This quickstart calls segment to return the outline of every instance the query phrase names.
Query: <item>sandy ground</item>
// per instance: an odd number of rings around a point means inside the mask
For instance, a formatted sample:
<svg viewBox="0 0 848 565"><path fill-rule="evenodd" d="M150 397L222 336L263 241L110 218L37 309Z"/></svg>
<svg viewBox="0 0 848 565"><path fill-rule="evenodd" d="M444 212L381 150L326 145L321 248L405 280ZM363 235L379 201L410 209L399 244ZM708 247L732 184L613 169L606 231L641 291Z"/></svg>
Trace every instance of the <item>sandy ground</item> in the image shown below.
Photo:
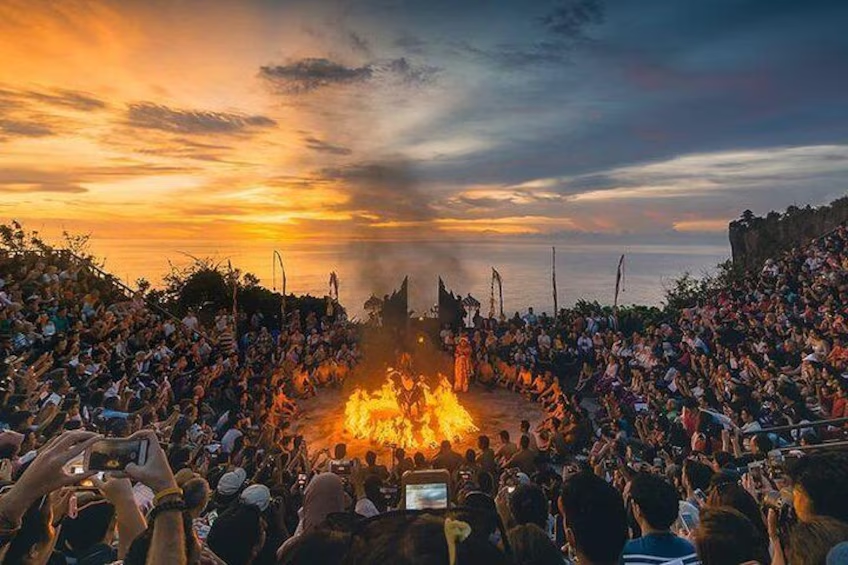
<svg viewBox="0 0 848 565"><path fill-rule="evenodd" d="M330 448L341 441L347 444L349 456L362 458L368 449L377 452L380 463L389 465L391 448L372 444L367 440L356 439L344 430L344 408L347 396L339 390L325 389L319 391L318 396L298 402L302 412L294 423L308 443L310 452L325 446ZM460 395L460 400L469 412L480 430L491 438L493 447L497 445L497 433L503 429L508 430L515 441L519 434L519 424L522 419L528 419L533 427L545 417L540 406L513 392L501 390L489 392L481 388L472 388L469 392ZM453 449L462 452L469 447L476 447L477 433L463 438ZM426 450L425 455L433 455L435 450Z"/></svg>

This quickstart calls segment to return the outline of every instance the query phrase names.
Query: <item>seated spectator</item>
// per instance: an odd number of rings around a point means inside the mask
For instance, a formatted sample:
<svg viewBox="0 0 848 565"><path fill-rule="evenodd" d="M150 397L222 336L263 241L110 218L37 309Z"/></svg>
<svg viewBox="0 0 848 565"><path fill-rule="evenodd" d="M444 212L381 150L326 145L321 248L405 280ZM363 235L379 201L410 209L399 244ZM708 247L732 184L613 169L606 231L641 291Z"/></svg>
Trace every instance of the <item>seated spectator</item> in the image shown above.
<svg viewBox="0 0 848 565"><path fill-rule="evenodd" d="M618 491L601 478L589 473L579 473L570 477L564 481L558 503L567 542L582 565L617 565L627 538L627 523L625 510L622 498Z"/></svg>
<svg viewBox="0 0 848 565"><path fill-rule="evenodd" d="M848 524L848 452L830 452L815 454L800 458L795 466L789 469L794 485L794 505L796 513L801 521L810 521L817 517L832 517Z"/></svg>
<svg viewBox="0 0 848 565"><path fill-rule="evenodd" d="M344 562L360 565L507 565L511 563L502 552L489 542L471 534L471 527L466 523L433 515L413 515L397 512L372 518L354 530L350 547Z"/></svg>
<svg viewBox="0 0 848 565"><path fill-rule="evenodd" d="M389 473L387 469L384 465L376 465L377 457L376 453L372 451L368 451L365 456L366 467L363 470L366 475L373 475L377 477L382 481L386 481L389 477Z"/></svg>
<svg viewBox="0 0 848 565"><path fill-rule="evenodd" d="M440 445L439 453L432 459L432 467L435 469L447 469L451 475L462 465L464 461L463 457L452 449L451 442L448 440L443 440Z"/></svg>
<svg viewBox="0 0 848 565"><path fill-rule="evenodd" d="M699 524L694 533L694 541L698 556L703 565L731 565L752 564L766 565L771 562L767 544L750 520L741 513L731 508L723 507L708 507L701 511Z"/></svg>
<svg viewBox="0 0 848 565"><path fill-rule="evenodd" d="M344 512L348 506L348 502L341 479L337 475L330 473L322 473L317 475L310 481L305 490L303 500L303 504L299 512L299 522L293 536L282 545L277 553L278 560L284 558L288 549L299 536L323 526L329 514Z"/></svg>
<svg viewBox="0 0 848 565"><path fill-rule="evenodd" d="M260 509L254 505L236 504L220 514L212 526L207 541L209 548L229 565L252 565L264 546L267 527Z"/></svg>
<svg viewBox="0 0 848 565"><path fill-rule="evenodd" d="M793 527L790 534L788 556L790 565L827 565L828 555L834 547L843 542L848 541L848 525L844 522L828 517L819 517L806 522L800 522Z"/></svg>
<svg viewBox="0 0 848 565"><path fill-rule="evenodd" d="M540 487L534 484L519 485L509 497L509 507L511 518L511 525L519 526L526 524L533 524L544 531L548 531L550 519L548 501L544 493Z"/></svg>
<svg viewBox="0 0 848 565"><path fill-rule="evenodd" d="M508 536L514 559L516 565L558 565L564 563L562 554L542 529L534 524L525 524L513 528L508 532Z"/></svg>
<svg viewBox="0 0 848 565"><path fill-rule="evenodd" d="M510 441L510 435L508 431L503 430L499 433L500 445L495 453L495 457L501 466L506 462L518 451L518 447Z"/></svg>
<svg viewBox="0 0 848 565"><path fill-rule="evenodd" d="M522 435L520 439L520 449L505 463L504 468L517 468L527 475L532 475L537 471L536 458L538 453L530 449L530 440L528 435Z"/></svg>
<svg viewBox="0 0 848 565"><path fill-rule="evenodd" d="M641 532L641 537L631 540L625 545L622 556L622 564L635 565L678 560L681 565L690 565L698 562L695 548L689 541L674 535L669 529L677 519L679 510L679 498L674 487L658 476L639 472L631 481L625 491L629 509Z"/></svg>

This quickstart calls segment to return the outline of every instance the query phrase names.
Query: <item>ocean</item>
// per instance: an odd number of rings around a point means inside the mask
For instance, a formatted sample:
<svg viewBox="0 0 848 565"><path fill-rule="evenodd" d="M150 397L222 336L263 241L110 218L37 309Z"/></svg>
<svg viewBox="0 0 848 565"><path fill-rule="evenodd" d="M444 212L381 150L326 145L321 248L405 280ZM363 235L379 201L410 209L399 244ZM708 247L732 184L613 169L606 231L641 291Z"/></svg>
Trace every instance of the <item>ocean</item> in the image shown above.
<svg viewBox="0 0 848 565"><path fill-rule="evenodd" d="M363 317L363 305L372 293L382 296L398 286L406 274L410 277L410 308L423 315L437 302L438 277L442 276L448 288L464 296L469 293L483 304L482 313L488 314L492 268L498 269L503 279L504 309L507 315L533 307L537 313L553 311L550 243L534 241L418 242L300 242L275 245L268 243L231 243L191 240L92 240L92 253L107 260L105 269L133 287L140 276L157 286L169 271L169 262L180 267L192 263L190 256L213 258L226 269L228 259L235 267L258 276L263 286L280 290L281 280L279 268L274 278L272 258L275 249L282 254L287 276L287 292L323 296L328 292L329 272L336 271L340 282L339 296L351 316ZM625 254L625 278L619 304L660 305L668 282L686 272L699 275L712 269L730 256L729 245L616 245L604 243L557 244L557 286L560 307L570 306L580 299L608 304L613 302L616 270L619 256Z"/></svg>

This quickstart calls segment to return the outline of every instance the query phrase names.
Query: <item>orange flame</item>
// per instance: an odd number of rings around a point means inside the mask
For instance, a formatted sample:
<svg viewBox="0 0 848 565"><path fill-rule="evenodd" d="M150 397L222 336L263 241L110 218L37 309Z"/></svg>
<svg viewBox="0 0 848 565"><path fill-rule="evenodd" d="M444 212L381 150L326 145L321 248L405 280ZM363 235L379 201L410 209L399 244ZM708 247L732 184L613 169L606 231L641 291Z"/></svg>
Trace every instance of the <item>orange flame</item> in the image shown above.
<svg viewBox="0 0 848 565"><path fill-rule="evenodd" d="M414 449L436 446L442 440L459 441L463 434L479 431L468 411L462 406L447 379L440 375L440 382L434 390L422 383L424 399L420 418L410 418L404 412L401 406L396 385L389 377L381 388L370 393L361 389L355 390L348 399L345 409L345 428L357 438L367 438L376 443Z"/></svg>

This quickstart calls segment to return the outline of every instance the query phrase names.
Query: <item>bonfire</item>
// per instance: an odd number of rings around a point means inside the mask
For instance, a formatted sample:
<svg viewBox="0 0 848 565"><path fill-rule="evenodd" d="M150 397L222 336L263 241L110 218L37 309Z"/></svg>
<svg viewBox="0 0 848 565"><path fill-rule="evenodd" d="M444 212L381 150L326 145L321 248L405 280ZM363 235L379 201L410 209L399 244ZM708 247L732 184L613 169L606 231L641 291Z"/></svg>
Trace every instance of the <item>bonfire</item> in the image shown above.
<svg viewBox="0 0 848 565"><path fill-rule="evenodd" d="M470 415L453 392L451 384L445 376L439 375L439 384L433 389L421 382L423 401L417 414L411 416L401 404L398 386L389 376L381 387L373 392L357 389L350 395L345 408L345 429L359 439L368 439L377 444L416 449L436 446L443 440L459 441L465 434L479 431Z"/></svg>

